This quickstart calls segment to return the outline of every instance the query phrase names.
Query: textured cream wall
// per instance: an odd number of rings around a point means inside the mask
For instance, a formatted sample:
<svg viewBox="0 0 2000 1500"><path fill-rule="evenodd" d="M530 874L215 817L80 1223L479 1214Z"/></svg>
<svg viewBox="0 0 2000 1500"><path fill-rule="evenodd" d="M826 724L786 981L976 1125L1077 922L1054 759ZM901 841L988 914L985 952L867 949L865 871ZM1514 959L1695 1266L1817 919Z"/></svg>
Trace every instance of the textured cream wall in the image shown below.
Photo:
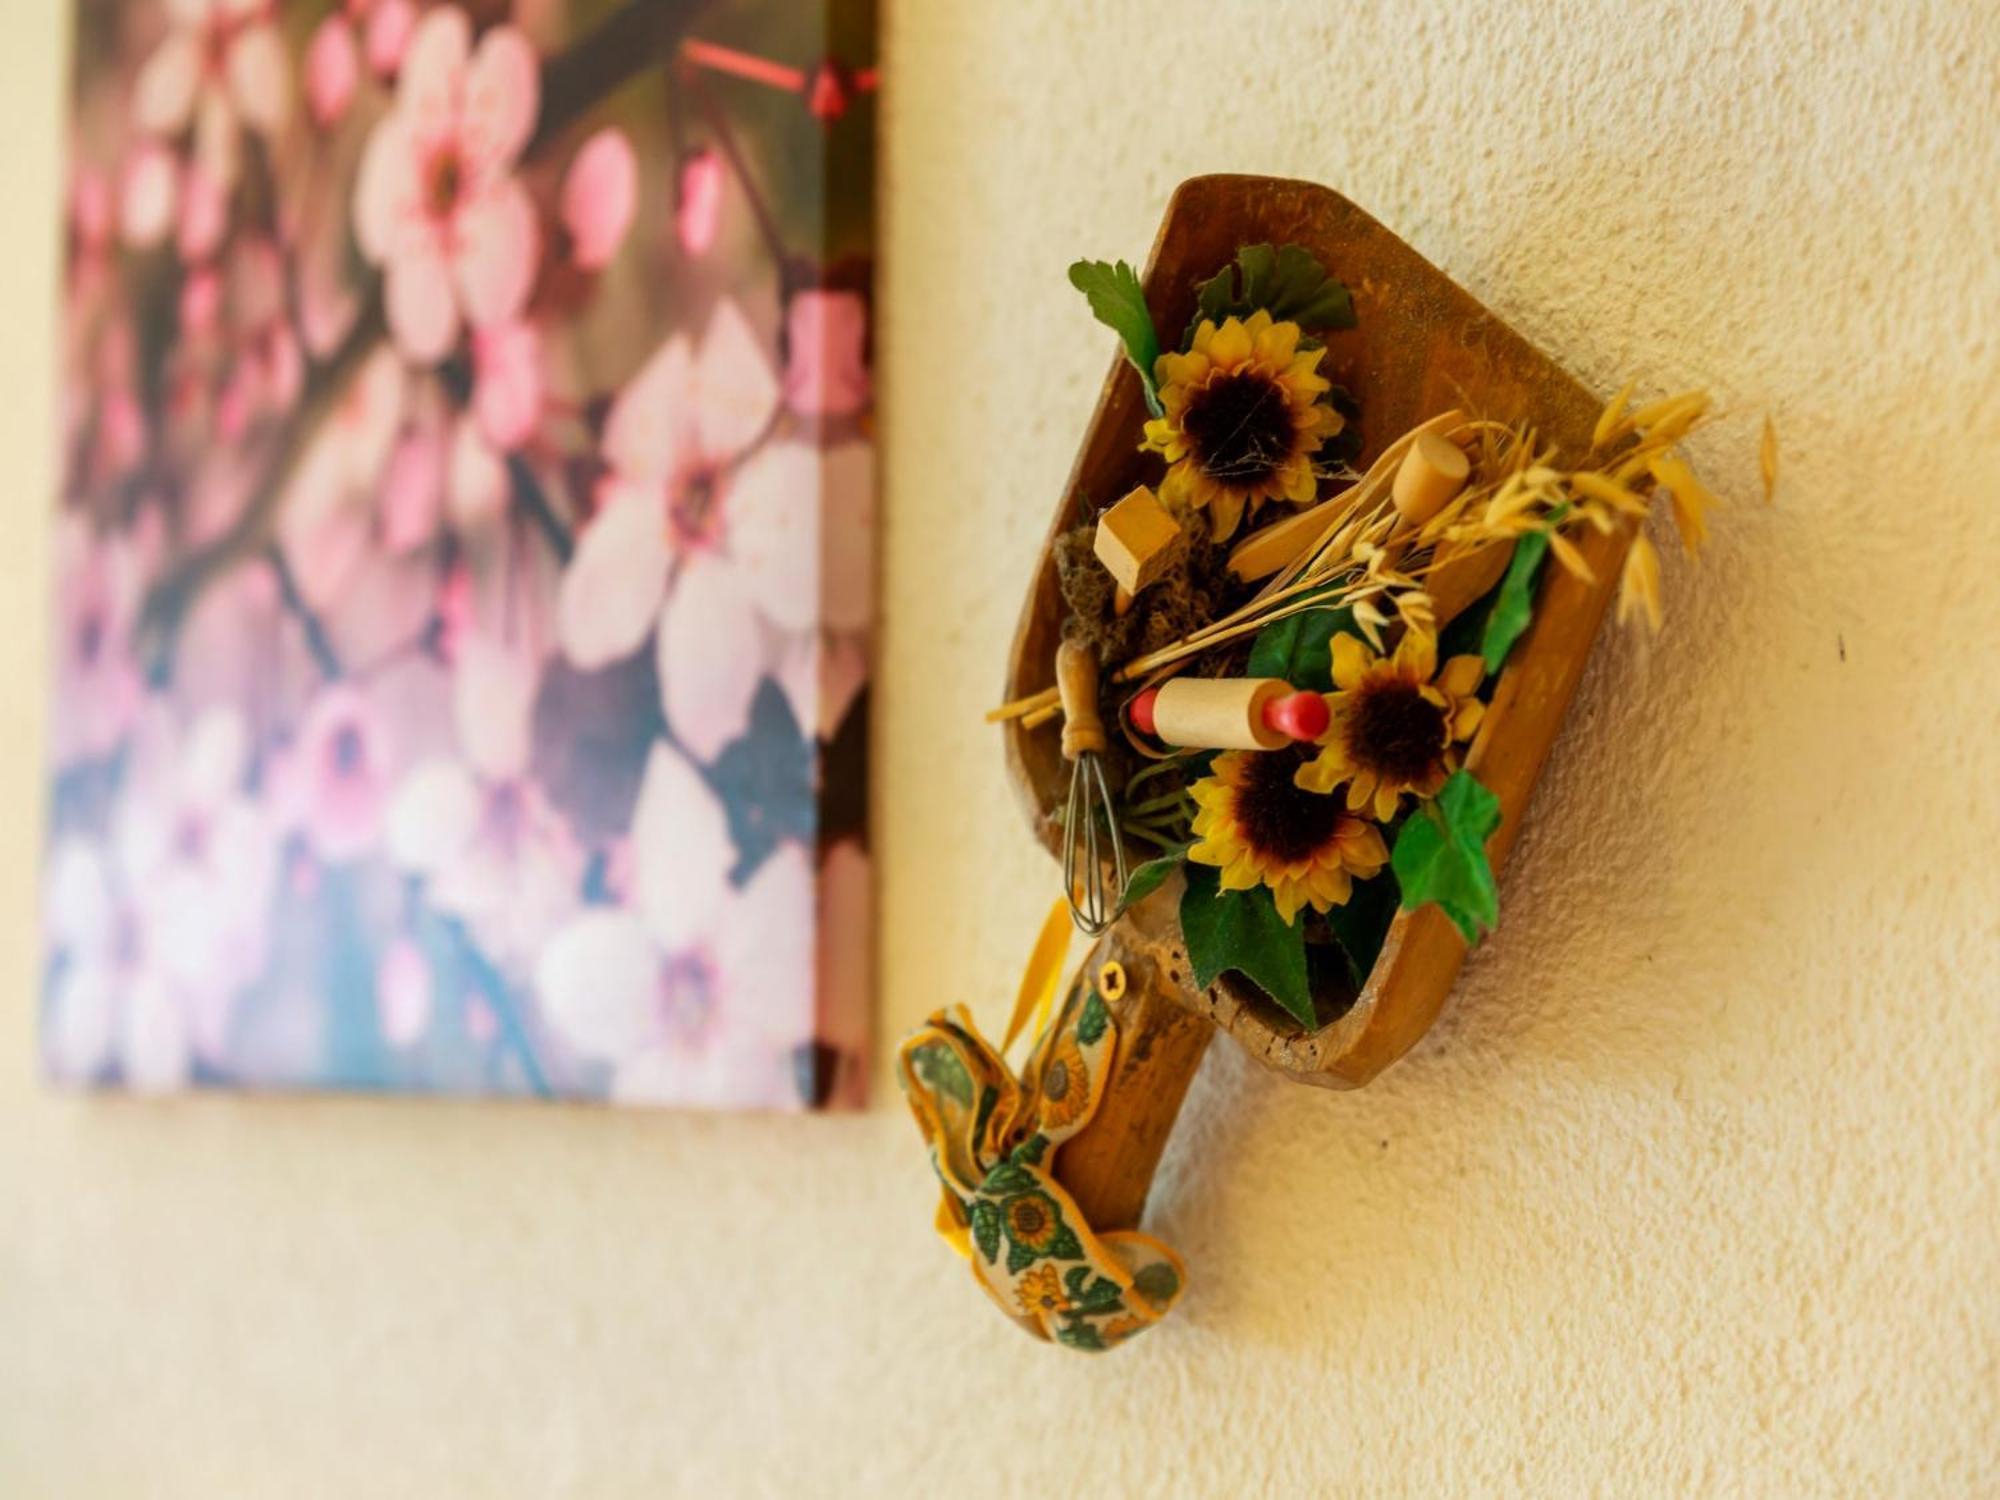
<svg viewBox="0 0 2000 1500"><path fill-rule="evenodd" d="M36 1090L28 1041L53 239L60 4L11 0L0 23L0 151L11 231L0 243L0 429L13 543L0 557L0 913L0 1494L26 1496L1689 1494L1964 1496L2000 1492L2000 668L1999 17L1990 3L1437 6L1286 0L890 0L884 365L889 459L878 795L885 917L882 1048L942 999L1000 1005L1051 885L1005 793L986 706L1032 553L1109 353L1061 275L1073 254L1138 255L1178 178L1220 168L1307 175L1345 189L1595 385L1708 383L1741 408L1775 410L1789 451L1782 508L1730 516L1703 571L1672 570L1665 638L1600 650L1504 891L1509 915L1427 1043L1367 1093L1340 1097L1283 1085L1220 1045L1197 1085L1157 1197L1156 1224L1195 1268L1174 1323L1102 1363L1034 1346L1000 1324L928 1231L927 1174L887 1073L866 1117L782 1122L351 1100L70 1101ZM1719 486L1749 497L1748 428L1702 451Z"/></svg>

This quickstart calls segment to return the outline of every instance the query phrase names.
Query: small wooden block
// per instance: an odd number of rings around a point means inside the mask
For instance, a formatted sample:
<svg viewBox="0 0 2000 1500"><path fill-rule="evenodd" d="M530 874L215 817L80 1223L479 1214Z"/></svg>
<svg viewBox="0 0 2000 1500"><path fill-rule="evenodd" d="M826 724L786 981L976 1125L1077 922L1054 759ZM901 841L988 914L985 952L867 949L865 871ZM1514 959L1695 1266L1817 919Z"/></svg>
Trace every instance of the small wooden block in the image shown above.
<svg viewBox="0 0 2000 1500"><path fill-rule="evenodd" d="M1181 538L1181 528L1149 487L1140 484L1099 518L1094 540L1094 553L1123 591L1135 595L1160 576L1171 561L1175 543Z"/></svg>

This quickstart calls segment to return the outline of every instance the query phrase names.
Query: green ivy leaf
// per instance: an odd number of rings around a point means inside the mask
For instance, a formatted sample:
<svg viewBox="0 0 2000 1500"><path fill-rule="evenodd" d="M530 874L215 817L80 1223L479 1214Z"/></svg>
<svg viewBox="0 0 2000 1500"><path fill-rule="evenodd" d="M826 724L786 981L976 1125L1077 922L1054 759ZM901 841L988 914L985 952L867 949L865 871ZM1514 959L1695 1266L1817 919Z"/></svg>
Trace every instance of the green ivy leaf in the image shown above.
<svg viewBox="0 0 2000 1500"><path fill-rule="evenodd" d="M1452 921L1468 944L1475 944L1498 920L1497 885L1484 845L1503 820L1498 798L1467 771L1461 769L1449 778L1436 798L1420 807L1406 820L1392 851L1392 869L1401 889L1402 907L1409 910L1434 901Z"/></svg>
<svg viewBox="0 0 2000 1500"><path fill-rule="evenodd" d="M1287 923L1279 916L1269 889L1261 886L1245 891L1222 891L1219 884L1219 870L1190 862L1180 910L1181 923L1196 984L1206 989L1226 969L1239 972L1263 989L1289 1013L1309 1027L1315 1024L1309 986L1302 923Z"/></svg>
<svg viewBox="0 0 2000 1500"><path fill-rule="evenodd" d="M1246 317L1261 307L1275 319L1295 321L1307 331L1353 327L1356 321L1348 288L1331 278L1308 248L1292 243L1277 249L1265 244L1240 247L1234 263L1197 288L1197 314L1184 336L1183 346L1190 344L1202 319L1220 322L1230 316Z"/></svg>
<svg viewBox="0 0 2000 1500"><path fill-rule="evenodd" d="M1368 880L1354 882L1347 902L1330 908L1327 915L1357 991L1364 987L1377 961L1398 903L1398 892L1393 874L1386 873Z"/></svg>
<svg viewBox="0 0 2000 1500"><path fill-rule="evenodd" d="M1173 851L1141 864L1131 872L1119 903L1120 911L1129 909L1151 895L1182 864L1188 846L1183 845Z"/></svg>
<svg viewBox="0 0 2000 1500"><path fill-rule="evenodd" d="M1119 335L1128 360L1140 374L1148 411L1156 417L1162 414L1154 373L1160 350L1159 338L1138 277L1132 267L1122 260L1114 264L1100 261L1079 261L1071 265L1067 274L1072 285L1085 294L1094 317Z"/></svg>
<svg viewBox="0 0 2000 1500"><path fill-rule="evenodd" d="M1337 632L1353 630L1353 610L1344 607L1307 610L1275 620L1258 633L1245 668L1248 676L1281 678L1296 688L1328 693L1332 690L1330 640Z"/></svg>
<svg viewBox="0 0 2000 1500"><path fill-rule="evenodd" d="M1550 544L1545 530L1527 533L1518 540L1508 568L1486 612L1481 651L1489 677L1496 673L1532 618L1536 582ZM1548 512L1551 525L1560 525L1570 510L1566 502Z"/></svg>
<svg viewBox="0 0 2000 1500"><path fill-rule="evenodd" d="M1546 532L1534 531L1520 537L1487 617L1481 647L1488 676L1498 671L1515 643L1531 622L1535 583L1549 546Z"/></svg>

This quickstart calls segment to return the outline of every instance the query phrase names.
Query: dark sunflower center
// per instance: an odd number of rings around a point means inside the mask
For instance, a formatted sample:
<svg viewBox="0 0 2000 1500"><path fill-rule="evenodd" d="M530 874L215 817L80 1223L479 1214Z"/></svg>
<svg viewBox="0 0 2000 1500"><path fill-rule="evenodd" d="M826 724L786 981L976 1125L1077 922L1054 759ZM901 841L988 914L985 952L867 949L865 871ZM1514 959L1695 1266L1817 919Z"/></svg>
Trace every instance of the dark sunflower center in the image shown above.
<svg viewBox="0 0 2000 1500"><path fill-rule="evenodd" d="M1341 813L1341 799L1301 789L1293 781L1303 757L1296 751L1280 751L1252 754L1245 779L1238 791L1237 807L1245 841L1260 854L1289 863L1305 860L1323 848L1337 829Z"/></svg>
<svg viewBox="0 0 2000 1500"><path fill-rule="evenodd" d="M1443 708L1423 696L1417 684L1394 678L1364 687L1348 726L1347 740L1350 757L1358 764L1396 780L1417 781L1436 768L1446 743L1447 720Z"/></svg>
<svg viewBox="0 0 2000 1500"><path fill-rule="evenodd" d="M1043 1082L1043 1094L1052 1101L1060 1102L1067 1095L1070 1079L1067 1063L1060 1058L1050 1064Z"/></svg>
<svg viewBox="0 0 2000 1500"><path fill-rule="evenodd" d="M1037 1241L1050 1229L1050 1219L1044 1206L1036 1197L1024 1196L1013 1201L1009 1208L1010 1227L1017 1239L1032 1242Z"/></svg>
<svg viewBox="0 0 2000 1500"><path fill-rule="evenodd" d="M1182 420L1199 468L1209 477L1239 487L1261 482L1279 469L1291 455L1296 428L1284 391L1268 376L1250 371L1220 376L1192 396Z"/></svg>

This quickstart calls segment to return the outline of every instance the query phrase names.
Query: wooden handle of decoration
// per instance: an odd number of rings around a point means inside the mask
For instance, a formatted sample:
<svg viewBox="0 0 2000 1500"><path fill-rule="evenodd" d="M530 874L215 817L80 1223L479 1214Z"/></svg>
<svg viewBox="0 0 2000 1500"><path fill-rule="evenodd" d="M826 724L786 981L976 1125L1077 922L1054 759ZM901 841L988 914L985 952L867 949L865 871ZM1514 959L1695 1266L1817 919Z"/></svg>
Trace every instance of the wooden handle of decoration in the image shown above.
<svg viewBox="0 0 2000 1500"><path fill-rule="evenodd" d="M1089 1125L1059 1148L1055 1175L1077 1203L1088 1223L1100 1231L1138 1227L1153 1179L1186 1093L1216 1028L1181 998L1193 990L1189 965L1181 943L1177 917L1180 883L1177 878L1120 918L1094 945L1079 974L1079 983L1099 985L1106 965L1116 962L1122 977L1123 994L1105 999L1119 1032L1106 1090Z"/></svg>
<svg viewBox="0 0 2000 1500"><path fill-rule="evenodd" d="M1079 642L1066 639L1058 649L1056 657L1057 686L1064 716L1061 751L1066 759L1074 760L1084 752L1103 752L1107 745L1106 733L1098 709L1098 664L1094 651Z"/></svg>

